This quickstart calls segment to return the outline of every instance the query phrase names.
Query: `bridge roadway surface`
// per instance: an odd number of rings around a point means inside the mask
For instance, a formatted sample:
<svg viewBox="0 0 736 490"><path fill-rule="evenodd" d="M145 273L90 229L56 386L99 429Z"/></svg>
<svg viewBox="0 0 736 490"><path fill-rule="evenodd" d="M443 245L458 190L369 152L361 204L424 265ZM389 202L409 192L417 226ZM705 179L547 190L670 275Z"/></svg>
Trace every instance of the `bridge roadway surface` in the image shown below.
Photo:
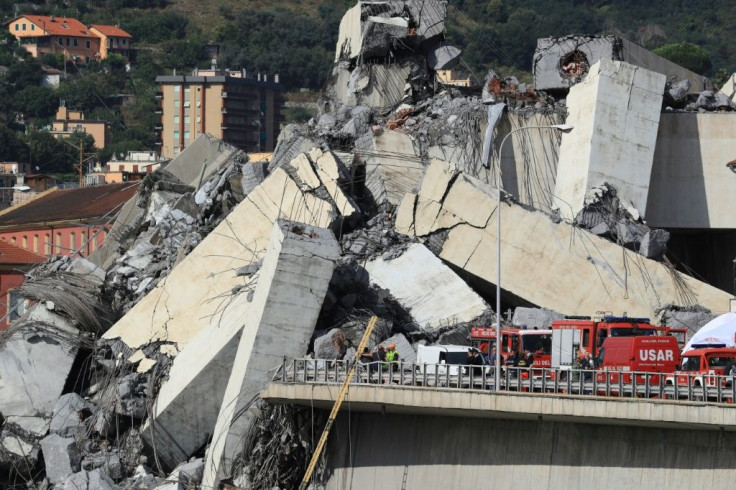
<svg viewBox="0 0 736 490"><path fill-rule="evenodd" d="M327 489L369 489L496 488L509 487L579 489L661 488L665 489L733 488L736 481L736 405L682 400L586 396L551 393L526 393L393 385L352 384L327 447ZM340 384L313 382L270 382L260 395L267 402L330 409L339 393Z"/></svg>

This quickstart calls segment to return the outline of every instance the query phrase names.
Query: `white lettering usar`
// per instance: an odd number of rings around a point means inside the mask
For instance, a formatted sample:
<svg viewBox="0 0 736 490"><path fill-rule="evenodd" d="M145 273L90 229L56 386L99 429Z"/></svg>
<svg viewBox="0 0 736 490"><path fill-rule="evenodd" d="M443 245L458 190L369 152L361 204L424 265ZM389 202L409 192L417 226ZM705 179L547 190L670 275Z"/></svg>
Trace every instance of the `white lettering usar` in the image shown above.
<svg viewBox="0 0 736 490"><path fill-rule="evenodd" d="M639 351L639 356L641 361L674 361L674 355L673 351L669 350L665 350L649 349L647 350L643 349Z"/></svg>

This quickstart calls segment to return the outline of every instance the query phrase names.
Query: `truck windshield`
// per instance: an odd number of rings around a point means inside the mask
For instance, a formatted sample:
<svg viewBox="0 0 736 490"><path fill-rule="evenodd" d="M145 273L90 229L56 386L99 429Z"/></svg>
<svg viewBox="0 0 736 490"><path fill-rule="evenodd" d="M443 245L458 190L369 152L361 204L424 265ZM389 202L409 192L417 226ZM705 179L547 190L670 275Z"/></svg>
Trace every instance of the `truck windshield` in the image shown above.
<svg viewBox="0 0 736 490"><path fill-rule="evenodd" d="M719 356L717 357L712 357L708 358L708 364L709 368L720 367L725 367L734 365L734 360L732 357L724 356Z"/></svg>
<svg viewBox="0 0 736 490"><path fill-rule="evenodd" d="M541 335L522 335L522 350L532 353L543 354L551 354L552 336L548 334L543 334Z"/></svg>
<svg viewBox="0 0 736 490"><path fill-rule="evenodd" d="M695 356L691 356L689 357L683 357L681 371L696 371L700 370L700 358Z"/></svg>
<svg viewBox="0 0 736 490"><path fill-rule="evenodd" d="M621 327L617 328L610 328L610 337L619 337L642 336L652 336L656 334L656 331L653 329L645 329L634 327L635 328L626 327L622 328Z"/></svg>

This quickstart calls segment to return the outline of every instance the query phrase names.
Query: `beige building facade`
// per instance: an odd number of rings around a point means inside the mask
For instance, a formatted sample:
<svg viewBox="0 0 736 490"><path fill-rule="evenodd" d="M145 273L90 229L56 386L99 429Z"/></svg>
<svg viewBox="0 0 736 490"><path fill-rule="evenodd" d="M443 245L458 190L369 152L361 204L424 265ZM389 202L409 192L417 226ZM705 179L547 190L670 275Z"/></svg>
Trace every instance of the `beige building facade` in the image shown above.
<svg viewBox="0 0 736 490"><path fill-rule="evenodd" d="M57 138L67 138L76 132L83 132L93 136L95 147L101 149L105 148L110 139L110 130L109 125L106 121L98 120L86 120L82 111L70 110L64 106L60 106L57 112L56 119L53 121L50 133Z"/></svg>
<svg viewBox="0 0 736 490"><path fill-rule="evenodd" d="M157 81L161 86L157 96L161 101L160 110L162 120L158 126L160 153L163 158L172 158L179 154L202 133L212 135L236 146L247 152L265 152L274 150L282 119L283 89L277 78L273 81L247 78L244 71L196 70L191 76L158 76Z"/></svg>

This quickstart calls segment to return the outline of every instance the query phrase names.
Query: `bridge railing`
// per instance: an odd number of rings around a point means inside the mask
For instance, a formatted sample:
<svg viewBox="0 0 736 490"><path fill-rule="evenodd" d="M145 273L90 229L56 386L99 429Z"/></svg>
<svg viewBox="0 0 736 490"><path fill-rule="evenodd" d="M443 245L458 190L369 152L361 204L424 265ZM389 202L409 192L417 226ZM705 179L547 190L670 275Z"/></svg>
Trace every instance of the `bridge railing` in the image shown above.
<svg viewBox="0 0 736 490"><path fill-rule="evenodd" d="M538 393L554 393L583 396L627 397L701 401L733 404L736 399L736 377L707 374L699 374L588 370L534 367L530 368L514 367L501 367L499 387L495 387L495 367L439 364L395 363L375 362L359 363L349 383L353 384L392 387L408 386L465 390L490 390ZM284 383L311 384L343 384L354 361L299 358L290 360L285 359L274 375L273 381Z"/></svg>

